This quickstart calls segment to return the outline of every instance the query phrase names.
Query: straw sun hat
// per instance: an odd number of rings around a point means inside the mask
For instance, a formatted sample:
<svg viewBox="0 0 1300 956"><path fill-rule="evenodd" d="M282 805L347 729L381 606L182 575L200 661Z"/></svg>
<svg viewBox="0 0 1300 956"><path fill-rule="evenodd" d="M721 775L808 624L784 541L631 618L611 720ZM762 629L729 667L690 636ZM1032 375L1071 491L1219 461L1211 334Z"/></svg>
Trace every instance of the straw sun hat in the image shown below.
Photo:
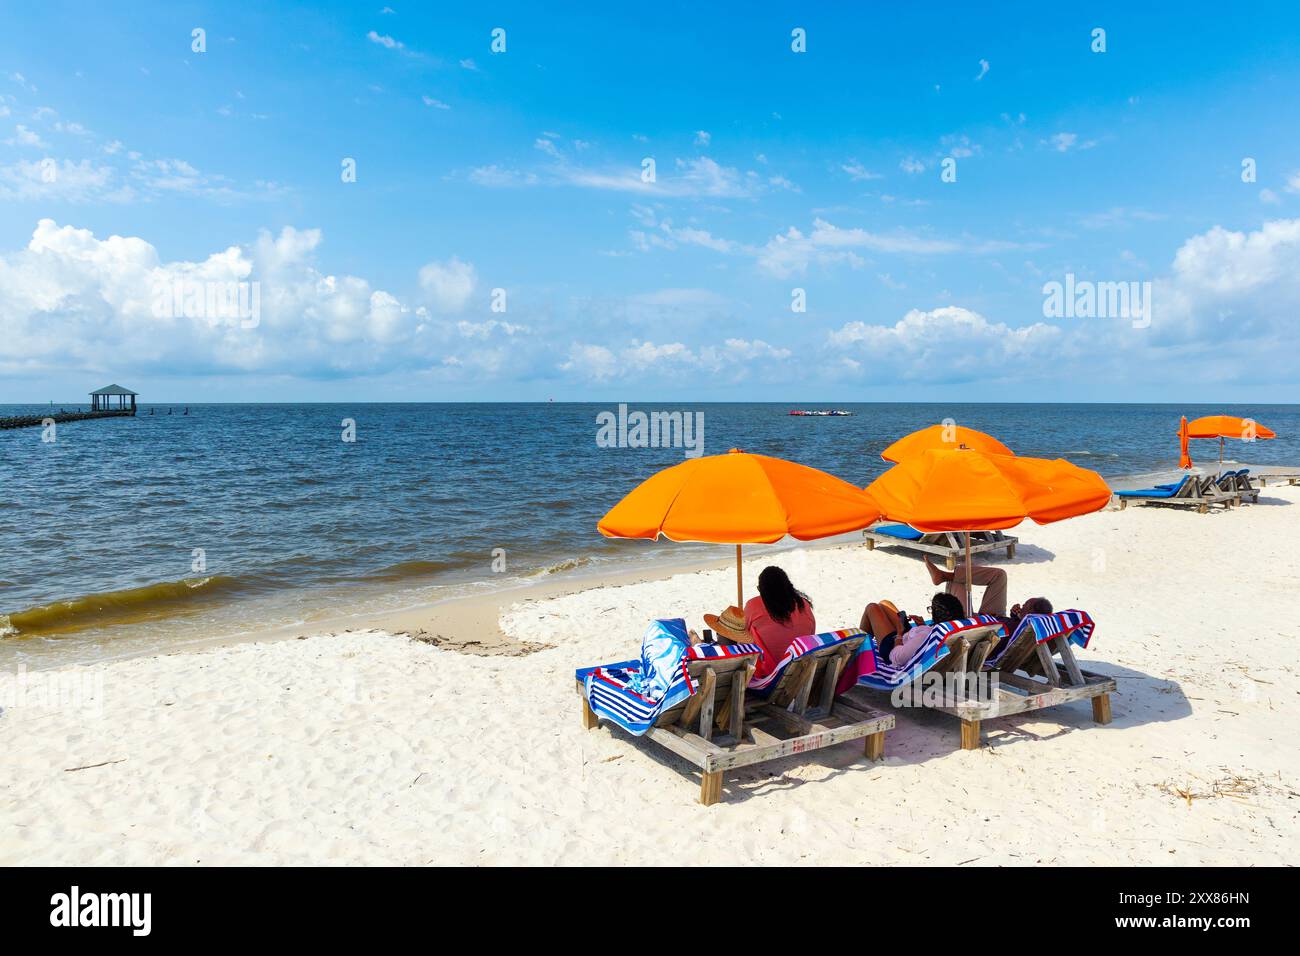
<svg viewBox="0 0 1300 956"><path fill-rule="evenodd" d="M704 619L706 625L715 632L734 640L743 642L751 639L745 628L744 617L744 612L740 607L730 606L723 611L721 615L705 614Z"/></svg>

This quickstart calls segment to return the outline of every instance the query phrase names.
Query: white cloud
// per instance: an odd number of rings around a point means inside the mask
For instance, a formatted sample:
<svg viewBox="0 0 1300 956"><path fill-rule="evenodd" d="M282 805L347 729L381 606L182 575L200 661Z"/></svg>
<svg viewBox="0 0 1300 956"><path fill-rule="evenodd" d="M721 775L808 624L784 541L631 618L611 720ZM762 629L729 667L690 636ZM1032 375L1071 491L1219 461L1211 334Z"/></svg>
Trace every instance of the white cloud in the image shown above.
<svg viewBox="0 0 1300 956"><path fill-rule="evenodd" d="M1284 188L1289 193L1300 193L1300 171L1294 171L1288 178Z"/></svg>
<svg viewBox="0 0 1300 956"><path fill-rule="evenodd" d="M848 323L828 335L828 343L832 349L849 356L867 359L886 354L894 376L904 380L930 380L938 368L942 368L944 381L965 380L987 374L988 368L1002 368L1035 363L1048 353L1057 359L1065 334L1060 327L1038 322L1019 328L989 321L976 312L955 305L925 311L914 308L892 326L873 325L858 321Z"/></svg>
<svg viewBox="0 0 1300 956"><path fill-rule="evenodd" d="M454 257L444 262L431 262L422 267L419 273L420 285L438 310L445 313L462 311L472 296L477 285L477 276L473 265Z"/></svg>
<svg viewBox="0 0 1300 956"><path fill-rule="evenodd" d="M425 95L421 97L423 102L427 107L443 110L450 110L451 108L448 104L438 99Z"/></svg>
<svg viewBox="0 0 1300 956"><path fill-rule="evenodd" d="M1120 386L1135 381L1183 386L1187 381L1294 385L1294 303L1300 295L1300 219L1268 221L1254 232L1229 231L1219 226L1187 239L1176 252L1168 275L1080 275L1080 279L1109 282L1151 281L1150 328L1135 327L1131 319L1043 320L1039 302L1017 322L996 321L957 305L911 310L892 326L849 321L827 335L827 366L842 361L864 363L883 353L892 357L883 376L933 383L934 369L942 367L944 384L978 380L990 368L1014 368L1022 381L1052 381L1062 365L1086 370L1088 376ZM1133 268L1141 265L1124 256Z"/></svg>
<svg viewBox="0 0 1300 956"><path fill-rule="evenodd" d="M900 161L900 169L904 172L910 174L916 174L922 172L927 167L924 162L913 157L909 156Z"/></svg>
<svg viewBox="0 0 1300 956"><path fill-rule="evenodd" d="M883 178L883 176L868 169L855 159L841 164L841 169L854 181L865 181L879 179Z"/></svg>
<svg viewBox="0 0 1300 956"><path fill-rule="evenodd" d="M373 30L367 32L367 37L371 42L393 50L401 50L405 48L405 45L391 36L380 34Z"/></svg>
<svg viewBox="0 0 1300 956"><path fill-rule="evenodd" d="M633 380L654 374L680 375L686 372L706 373L723 380L736 381L752 379L758 373L772 371L792 355L789 349L775 347L760 339L727 338L722 345L705 345L693 348L681 342L659 343L636 340L622 347L585 343L572 343L567 359L558 367L576 377L591 381Z"/></svg>
<svg viewBox="0 0 1300 956"><path fill-rule="evenodd" d="M805 234L794 227L774 237L757 254L757 264L760 270L779 278L805 274L810 265L826 266L846 262L854 268L862 267L864 260L850 250L857 249L886 254L934 255L960 253L987 254L1021 248L1015 243L964 238L960 240L934 238L901 232L887 234L870 232L859 228L841 228L819 218L814 220L812 232Z"/></svg>
<svg viewBox="0 0 1300 956"><path fill-rule="evenodd" d="M500 331L507 336L511 337L529 332L528 326L516 324L494 319L490 319L481 322L459 321L456 325L457 330L464 338L479 339L489 339L494 331Z"/></svg>
<svg viewBox="0 0 1300 956"><path fill-rule="evenodd" d="M562 158L557 146L552 138L544 137L538 137L534 143L534 148L557 160Z"/></svg>
<svg viewBox="0 0 1300 956"><path fill-rule="evenodd" d="M1175 255L1173 266L1175 279L1193 289L1211 291L1219 294L1249 292L1260 286L1273 283L1284 276L1293 277L1300 266L1300 219L1268 221L1258 231L1250 233L1230 231L1218 226L1185 242Z"/></svg>
<svg viewBox="0 0 1300 956"><path fill-rule="evenodd" d="M640 167L609 170L598 170L562 165L554 170L557 181L585 188L629 192L673 198L751 198L764 187L757 177L744 174L732 167L724 167L708 157L687 160L677 160L673 171L666 173L661 165L657 168L656 182L644 182Z"/></svg>
<svg viewBox="0 0 1300 956"><path fill-rule="evenodd" d="M459 61L459 65L464 69L472 71L479 72L479 68L475 61L471 58L465 58L460 60Z"/></svg>
<svg viewBox="0 0 1300 956"><path fill-rule="evenodd" d="M165 261L151 244L138 237L111 236L99 240L90 231L40 220L26 249L0 256L0 370L102 369L108 360L116 370L198 374L260 370L305 375L359 372L411 365L443 351L419 329L422 319L392 296L359 277L321 273L313 263L321 241L320 231L285 228L277 237L264 232L249 246L232 246L198 261ZM186 314L184 308L159 307L160 295L179 283L258 283L261 316L255 327L245 327L246 315Z"/></svg>
<svg viewBox="0 0 1300 956"><path fill-rule="evenodd" d="M478 185L494 188L507 188L529 186L537 184L539 180L536 174L494 165L473 168L469 174L470 181Z"/></svg>
<svg viewBox="0 0 1300 956"><path fill-rule="evenodd" d="M6 141L8 144L41 149L48 149L48 144L42 140L36 132L29 129L24 125L18 124L15 128L14 136Z"/></svg>
<svg viewBox="0 0 1300 956"><path fill-rule="evenodd" d="M989 62L985 59L980 59L979 62L980 71L975 78L975 81L981 81L986 76L989 71Z"/></svg>
<svg viewBox="0 0 1300 956"><path fill-rule="evenodd" d="M703 130L699 130L695 132L694 141L694 145L702 147L708 147L711 143L711 134L708 132Z"/></svg>
<svg viewBox="0 0 1300 956"><path fill-rule="evenodd" d="M40 161L19 161L6 166L0 166L0 200L54 200L78 203L96 200L125 201L135 196L129 188L115 186L115 174L113 168L94 164L88 160L77 162L47 158Z"/></svg>
<svg viewBox="0 0 1300 956"><path fill-rule="evenodd" d="M1065 131L1054 134L1047 140L1041 142L1054 150L1063 153L1074 149L1087 150L1097 145L1095 140L1080 141L1077 133Z"/></svg>

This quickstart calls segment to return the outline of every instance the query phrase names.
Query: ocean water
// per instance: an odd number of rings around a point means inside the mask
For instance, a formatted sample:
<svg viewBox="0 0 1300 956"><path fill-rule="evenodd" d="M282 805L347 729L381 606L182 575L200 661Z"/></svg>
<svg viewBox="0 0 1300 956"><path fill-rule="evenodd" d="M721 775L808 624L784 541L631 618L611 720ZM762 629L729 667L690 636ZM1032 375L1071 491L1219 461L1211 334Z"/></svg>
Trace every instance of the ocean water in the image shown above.
<svg viewBox="0 0 1300 956"><path fill-rule="evenodd" d="M378 404L200 405L141 407L138 417L61 424L52 443L36 428L0 432L4 482L0 514L0 666L22 658L88 659L225 633L317 620L355 608L390 609L545 575L635 561L727 554L727 548L606 540L594 530L599 517L643 478L684 458L683 448L600 447L596 416L617 406L578 404ZM1278 440L1228 444L1227 457L1258 463L1300 464L1300 406L846 404L852 417L791 417L785 404L632 405L631 410L703 412L705 455L736 448L798 460L863 485L886 468L878 453L895 438L948 417L997 436L1019 454L1068 458L1109 478L1175 469L1178 417L1222 413L1253 417L1279 432ZM1192 443L1198 465L1217 462L1217 442ZM48 406L0 406L0 416L48 412ZM344 419L355 421L355 441L344 441Z"/></svg>

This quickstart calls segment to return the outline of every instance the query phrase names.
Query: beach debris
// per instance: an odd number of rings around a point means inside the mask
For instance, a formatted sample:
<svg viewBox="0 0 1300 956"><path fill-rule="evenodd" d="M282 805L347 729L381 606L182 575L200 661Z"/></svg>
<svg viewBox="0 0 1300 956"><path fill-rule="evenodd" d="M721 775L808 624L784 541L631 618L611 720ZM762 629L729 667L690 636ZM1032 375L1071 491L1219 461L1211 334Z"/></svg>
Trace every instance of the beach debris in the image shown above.
<svg viewBox="0 0 1300 956"><path fill-rule="evenodd" d="M110 760L92 764L69 768L64 768L64 772L73 772L87 769L91 769L119 763L124 762L128 758L121 758L114 760Z"/></svg>
<svg viewBox="0 0 1300 956"><path fill-rule="evenodd" d="M1262 791L1275 789L1262 776L1237 773L1221 767L1224 772L1222 776L1212 781L1207 782L1193 774L1189 774L1190 780L1184 785L1168 780L1156 785L1163 793L1183 799L1190 809L1194 800L1201 799L1210 799L1223 797L1244 800L1257 795Z"/></svg>

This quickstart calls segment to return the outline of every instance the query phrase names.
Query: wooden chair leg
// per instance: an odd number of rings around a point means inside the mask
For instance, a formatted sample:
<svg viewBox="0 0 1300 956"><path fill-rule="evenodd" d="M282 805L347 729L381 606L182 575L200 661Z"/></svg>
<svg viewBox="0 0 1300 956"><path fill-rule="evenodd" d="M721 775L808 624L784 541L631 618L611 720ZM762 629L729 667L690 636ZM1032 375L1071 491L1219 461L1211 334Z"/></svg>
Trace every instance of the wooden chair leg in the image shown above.
<svg viewBox="0 0 1300 956"><path fill-rule="evenodd" d="M700 801L701 805L710 806L716 804L721 798L722 771L716 771L711 773L705 772L702 778Z"/></svg>
<svg viewBox="0 0 1300 956"><path fill-rule="evenodd" d="M885 732L881 731L876 733L868 735L865 740L864 756L871 761L878 761L884 758L885 738Z"/></svg>
<svg viewBox="0 0 1300 956"><path fill-rule="evenodd" d="M588 702L585 698L581 698L582 710L582 725L584 729L591 730L599 727L599 718L591 708Z"/></svg>
<svg viewBox="0 0 1300 956"><path fill-rule="evenodd" d="M966 750L978 750L980 745L980 720L961 720L961 749Z"/></svg>
<svg viewBox="0 0 1300 956"><path fill-rule="evenodd" d="M1092 706L1093 718L1096 723L1102 725L1110 724L1112 718L1109 693L1101 694L1092 698Z"/></svg>

